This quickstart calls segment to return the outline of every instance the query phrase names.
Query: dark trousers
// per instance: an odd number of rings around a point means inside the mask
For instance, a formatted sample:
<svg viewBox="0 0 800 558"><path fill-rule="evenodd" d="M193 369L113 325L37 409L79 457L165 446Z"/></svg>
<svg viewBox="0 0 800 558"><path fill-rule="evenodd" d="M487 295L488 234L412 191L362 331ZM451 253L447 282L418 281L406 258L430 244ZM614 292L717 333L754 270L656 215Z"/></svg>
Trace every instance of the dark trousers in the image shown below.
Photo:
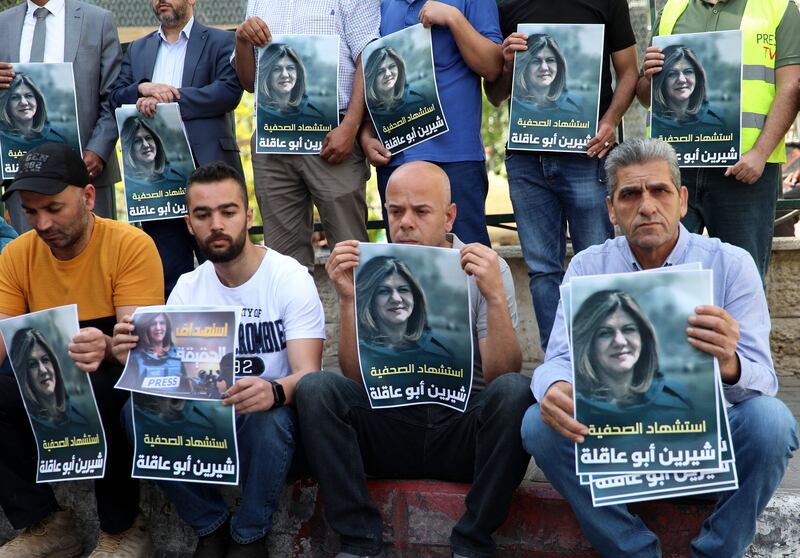
<svg viewBox="0 0 800 558"><path fill-rule="evenodd" d="M194 270L194 260L195 254L199 263L203 263L205 259L200 253L194 237L189 231L185 222L182 218L142 222L142 228L154 241L163 265L165 290L165 300L168 298L178 279L181 275Z"/></svg>
<svg viewBox="0 0 800 558"><path fill-rule="evenodd" d="M13 376L0 375L0 503L6 516L15 529L27 528L60 509L49 484L36 484L37 454L35 442L30 423L27 417L16 381ZM95 479L95 492L100 528L107 533L118 533L128 529L133 523L139 511L139 482L131 478L132 452L122 428L120 411L128 397L128 392L113 389L119 375L107 372L97 372L89 375L97 402L106 436L107 448L107 459L104 479Z"/></svg>
<svg viewBox="0 0 800 558"><path fill-rule="evenodd" d="M529 379L519 374L506 374L494 380L482 391L471 396L466 412L462 413L437 405L422 405L391 409L371 410L364 386L334 373L318 372L306 376L299 382L296 394L302 440L312 473L319 483L328 523L341 536L341 550L359 555L378 553L382 546L382 523L380 514L369 502L366 475L393 478L427 478L473 483L465 501L466 511L454 528L450 539L453 550L465 556L475 557L492 556L495 547L491 534L505 521L514 491L524 476L529 458L522 446L520 431L521 418L533 402Z"/></svg>

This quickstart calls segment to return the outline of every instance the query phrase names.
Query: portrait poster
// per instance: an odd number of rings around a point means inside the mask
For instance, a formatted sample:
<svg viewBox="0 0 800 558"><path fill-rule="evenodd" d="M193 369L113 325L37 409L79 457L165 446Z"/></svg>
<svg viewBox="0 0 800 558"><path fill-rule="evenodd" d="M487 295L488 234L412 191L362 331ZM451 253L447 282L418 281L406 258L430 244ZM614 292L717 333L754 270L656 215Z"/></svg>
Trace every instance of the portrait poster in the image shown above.
<svg viewBox="0 0 800 558"><path fill-rule="evenodd" d="M272 42L265 47L258 49L255 98L256 106L256 154L280 154L319 155L326 135L339 125L338 97L339 35L272 35Z"/></svg>
<svg viewBox="0 0 800 558"><path fill-rule="evenodd" d="M141 393L196 400L221 399L226 389L233 385L234 377L234 361L233 357L238 339L238 325L241 308L230 306L151 306L138 308L133 315L134 335L138 336L137 347L129 352L124 370L115 387Z"/></svg>
<svg viewBox="0 0 800 558"><path fill-rule="evenodd" d="M77 154L82 154L82 145L79 131L74 77L72 63L14 63L12 70L15 76L7 89L0 90L0 161L3 179L14 179L19 163L28 151L42 144L51 142L68 144Z"/></svg>
<svg viewBox="0 0 800 558"><path fill-rule="evenodd" d="M740 157L741 130L742 35L740 30L654 36L652 45L663 49L664 61L662 71L653 75L651 88L650 137L661 139L671 144L678 154L679 167L725 167L735 164Z"/></svg>
<svg viewBox="0 0 800 558"><path fill-rule="evenodd" d="M100 478L104 477L106 458L106 439L88 374L78 368L68 354L69 343L79 330L77 305L67 305L10 318L0 321L0 330L33 432L37 449L37 462L36 483Z"/></svg>
<svg viewBox="0 0 800 558"><path fill-rule="evenodd" d="M573 391L576 420L589 428L584 443L576 446L576 473L619 474L717 469L721 468L718 416L718 384L715 358L689 345L686 331L689 317L698 305L713 305L712 274L709 270L661 273L631 273L576 277L570 280L571 300Z"/></svg>
<svg viewBox="0 0 800 558"><path fill-rule="evenodd" d="M365 47L362 53L362 63L366 104L379 139L392 155L444 133L449 129L441 105L436 80L432 46L431 30L417 24L374 40Z"/></svg>
<svg viewBox="0 0 800 558"><path fill-rule="evenodd" d="M128 221L132 223L181 217L187 213L185 195L188 178L195 168L195 164L179 107L177 103L159 103L154 116L150 118L137 111L135 105L123 105L116 109L116 118L119 134L123 165L123 177Z"/></svg>
<svg viewBox="0 0 800 558"><path fill-rule="evenodd" d="M219 401L200 401L148 395L134 392L131 397L134 432L134 453L132 477L146 479L238 485L238 450L233 406L225 406Z"/></svg>
<svg viewBox="0 0 800 558"><path fill-rule="evenodd" d="M519 24L516 31L528 35L528 49L515 54L509 121L508 149L559 152L584 152L588 141L596 135L599 117L600 84L603 60L602 46L604 39L604 24Z"/></svg>
<svg viewBox="0 0 800 558"><path fill-rule="evenodd" d="M355 290L356 328L361 374L372 408L384 408L433 403L439 404L464 412L471 392L473 374L473 345L470 291L467 276L460 265L460 252L455 249L394 244L375 244L361 243L359 264L354 273Z"/></svg>

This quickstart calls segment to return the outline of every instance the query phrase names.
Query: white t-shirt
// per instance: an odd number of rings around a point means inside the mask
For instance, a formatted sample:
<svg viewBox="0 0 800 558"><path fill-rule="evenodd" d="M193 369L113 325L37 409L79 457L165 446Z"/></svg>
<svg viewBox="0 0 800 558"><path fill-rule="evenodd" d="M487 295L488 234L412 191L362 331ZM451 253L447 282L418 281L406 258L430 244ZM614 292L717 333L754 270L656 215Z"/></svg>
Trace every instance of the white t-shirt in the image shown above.
<svg viewBox="0 0 800 558"><path fill-rule="evenodd" d="M237 367L236 373L238 377L258 375L266 379L276 379L284 377L291 373L285 341L296 339L325 339L324 311L314 282L307 269L292 258L268 249L256 273L247 281L238 287L230 288L221 283L211 262L207 261L191 272L181 275L167 302L170 305L201 305L206 304L243 306L238 334Z"/></svg>

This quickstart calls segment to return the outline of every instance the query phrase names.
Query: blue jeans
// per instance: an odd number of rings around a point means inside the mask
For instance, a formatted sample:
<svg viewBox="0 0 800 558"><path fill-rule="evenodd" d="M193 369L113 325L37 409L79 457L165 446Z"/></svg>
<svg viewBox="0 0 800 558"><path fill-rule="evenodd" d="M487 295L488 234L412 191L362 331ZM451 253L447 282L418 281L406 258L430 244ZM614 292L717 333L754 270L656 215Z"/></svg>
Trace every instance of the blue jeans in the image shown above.
<svg viewBox="0 0 800 558"><path fill-rule="evenodd" d="M485 201L488 193L488 179L485 161L465 161L463 162L432 162L447 173L450 182L452 202L456 204L457 210L456 218L452 232L465 244L476 242L491 246L486 223ZM381 202L383 217L386 227L387 240L390 241L390 232L388 226L388 217L384 206L386 199L385 195L386 187L390 176L397 167L382 166L377 168L377 183Z"/></svg>
<svg viewBox="0 0 800 558"><path fill-rule="evenodd" d="M566 247L566 224L568 223L575 254L594 244L600 244L614 236L614 230L608 218L604 169L602 162L582 154L561 153L545 154L508 153L505 161L511 198L523 254L530 278L529 285L539 330L541 348L546 350L559 300L559 287L563 278Z"/></svg>
<svg viewBox="0 0 800 558"><path fill-rule="evenodd" d="M236 417L240 476L242 490L241 505L231 516L231 536L237 543L246 544L265 537L272 525L272 516L278 505L294 455L296 444L295 434L297 426L296 411L291 407L283 407L264 412L245 413ZM172 502L181 518L200 536L208 535L224 524L230 514L228 508L217 487L211 484L167 481L159 481L158 485ZM124 410L126 429L132 442L132 422L131 405L129 401Z"/></svg>
<svg viewBox="0 0 800 558"><path fill-rule="evenodd" d="M758 181L751 185L745 184L732 177L724 177L725 169L711 168L681 169L682 181L689 191L688 212L681 222L689 231L702 234L703 228L707 229L709 235L747 250L754 259L763 281L767 273L771 252L776 203L781 186L780 164L768 163Z"/></svg>
<svg viewBox="0 0 800 558"><path fill-rule="evenodd" d="M728 408L729 420L739 482L739 490L721 492L713 512L705 521L698 536L691 543L691 555L696 558L742 557L754 538L757 519L783 478L789 459L798 446L797 424L792 414L780 400L767 396L758 396ZM591 544L603 556L616 558L633 557L649 558L661 555L658 539L639 518L630 514L625 505L619 505L593 508L589 486L580 486L575 470L574 444L565 437L557 433L542 421L538 404L528 409L522 423L523 446L533 456L552 484L570 504Z"/></svg>

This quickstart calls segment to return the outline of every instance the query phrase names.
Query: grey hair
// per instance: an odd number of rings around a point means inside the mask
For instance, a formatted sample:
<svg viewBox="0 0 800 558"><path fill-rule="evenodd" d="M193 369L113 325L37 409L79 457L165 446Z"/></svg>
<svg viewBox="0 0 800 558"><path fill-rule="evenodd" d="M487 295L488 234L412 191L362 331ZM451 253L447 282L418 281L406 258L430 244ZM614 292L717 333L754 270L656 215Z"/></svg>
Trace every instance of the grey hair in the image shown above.
<svg viewBox="0 0 800 558"><path fill-rule="evenodd" d="M619 170L628 166L645 164L652 161L664 161L668 163L672 182L676 189L680 189L681 183L681 178L676 151L669 143L659 139L633 138L623 142L614 148L607 157L605 163L605 168L607 180L607 193L612 198L617 185L617 174Z"/></svg>

